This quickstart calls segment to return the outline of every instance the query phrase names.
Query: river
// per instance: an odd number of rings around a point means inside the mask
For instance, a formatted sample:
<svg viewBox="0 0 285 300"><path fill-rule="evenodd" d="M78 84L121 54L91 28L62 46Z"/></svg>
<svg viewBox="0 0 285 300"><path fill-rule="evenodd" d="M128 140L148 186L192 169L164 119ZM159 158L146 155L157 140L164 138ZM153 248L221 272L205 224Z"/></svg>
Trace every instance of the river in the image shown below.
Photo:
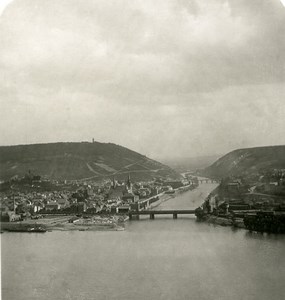
<svg viewBox="0 0 285 300"><path fill-rule="evenodd" d="M285 236L265 235L197 222L193 216L178 216L178 220L173 220L171 216L156 216L155 221L143 216L139 221L127 222L125 231L114 232L86 231L56 231L43 234L5 233L1 235L2 277L2 300L35 299L39 300L54 299L58 300L65 299L83 300L92 299L114 299L118 300L125 299L181 299L258 300L283 300L285 293L285 262L284 258L285 244ZM175 208L193 208L201 204L205 195L215 187L208 184L203 184L194 191L189 191L161 204L160 209Z"/></svg>

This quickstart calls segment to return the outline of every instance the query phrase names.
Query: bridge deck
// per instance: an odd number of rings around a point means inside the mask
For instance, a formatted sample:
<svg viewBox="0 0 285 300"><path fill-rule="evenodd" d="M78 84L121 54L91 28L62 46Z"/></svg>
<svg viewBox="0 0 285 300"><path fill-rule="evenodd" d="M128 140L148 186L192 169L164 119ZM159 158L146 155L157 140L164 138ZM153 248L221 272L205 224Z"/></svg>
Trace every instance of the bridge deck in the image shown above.
<svg viewBox="0 0 285 300"><path fill-rule="evenodd" d="M146 210L148 211L145 210L141 211L132 211L128 214L137 215L147 215L166 214L195 214L195 210Z"/></svg>
<svg viewBox="0 0 285 300"><path fill-rule="evenodd" d="M143 210L141 211L133 211L129 212L129 218L131 221L133 217L137 218L138 220L140 215L149 215L151 220L155 218L155 215L173 215L173 219L177 219L178 215L181 214L195 214L195 210Z"/></svg>

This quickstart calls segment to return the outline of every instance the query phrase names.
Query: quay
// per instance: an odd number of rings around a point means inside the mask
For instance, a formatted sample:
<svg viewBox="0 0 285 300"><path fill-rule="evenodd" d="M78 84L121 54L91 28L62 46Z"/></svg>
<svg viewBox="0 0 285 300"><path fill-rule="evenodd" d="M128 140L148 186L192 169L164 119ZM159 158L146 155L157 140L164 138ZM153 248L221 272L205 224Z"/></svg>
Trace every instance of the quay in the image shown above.
<svg viewBox="0 0 285 300"><path fill-rule="evenodd" d="M135 216L138 220L140 215L149 215L152 220L155 218L155 215L173 215L173 219L177 219L178 215L187 214L195 214L195 210L142 210L140 211L130 211L129 214L129 220L132 220L134 216Z"/></svg>

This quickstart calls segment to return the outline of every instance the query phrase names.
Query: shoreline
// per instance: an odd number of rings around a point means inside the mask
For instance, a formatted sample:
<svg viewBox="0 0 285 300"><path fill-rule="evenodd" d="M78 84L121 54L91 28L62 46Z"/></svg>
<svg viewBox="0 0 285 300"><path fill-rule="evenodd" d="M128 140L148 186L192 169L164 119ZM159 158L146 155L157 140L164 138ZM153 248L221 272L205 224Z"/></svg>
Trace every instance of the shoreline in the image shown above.
<svg viewBox="0 0 285 300"><path fill-rule="evenodd" d="M46 225L41 223L40 223L35 224L39 227L45 227L43 228L47 231L44 232L61 231L121 231L125 230L124 225L112 225L114 224L108 225L97 225L99 224L91 225L83 225L65 224L61 224L49 226ZM24 224L25 226L22 225L17 223L16 224L12 224L8 222L2 222L1 225L1 232L23 232L32 233L27 229L35 227L34 226L34 224ZM19 231L22 230L24 231Z"/></svg>
<svg viewBox="0 0 285 300"><path fill-rule="evenodd" d="M232 227L240 229L246 229L242 218L230 219L228 218L211 215L210 215L205 218L207 219L202 220L198 220L198 217L197 220L199 222L205 222L205 223L217 225L227 227Z"/></svg>
<svg viewBox="0 0 285 300"><path fill-rule="evenodd" d="M110 216L106 217L98 216L94 216L88 219L80 218L74 219L81 222L77 224L77 222L71 221L75 216L69 215L71 216L53 216L47 217L37 221L33 220L27 220L19 222L0 222L1 232L26 232L31 233L35 229L40 228L44 230L41 232L62 231L121 231L125 230L125 222L127 219L127 217L117 216ZM97 217L97 220L94 218Z"/></svg>
<svg viewBox="0 0 285 300"><path fill-rule="evenodd" d="M161 204L171 199L173 199L177 197L179 195L188 192L190 190L192 191L196 189L198 186L195 186L192 190L191 188L192 186L190 185L186 185L188 186L185 186L178 188L174 190L174 193L168 193L170 194L164 193L164 194L159 200L151 204L149 209L151 210L151 209L155 208ZM165 196L165 198L161 198L164 196Z"/></svg>
<svg viewBox="0 0 285 300"><path fill-rule="evenodd" d="M123 216L114 214L115 215L93 215L88 218L94 221L93 223L86 221L88 219L82 218L77 217L73 215L47 215L42 219L37 219L37 221L31 219L18 222L1 222L0 224L1 232L25 232L30 233L29 229L39 227L45 228L46 232L59 231L125 231L125 222L130 219L127 214ZM151 210L157 207L161 204L191 190L195 190L197 186L193 188L189 185L175 189L175 192L170 194L163 194L158 201L151 204L149 210ZM70 222L75 217L75 221ZM96 218L100 218L98 219L96 224Z"/></svg>

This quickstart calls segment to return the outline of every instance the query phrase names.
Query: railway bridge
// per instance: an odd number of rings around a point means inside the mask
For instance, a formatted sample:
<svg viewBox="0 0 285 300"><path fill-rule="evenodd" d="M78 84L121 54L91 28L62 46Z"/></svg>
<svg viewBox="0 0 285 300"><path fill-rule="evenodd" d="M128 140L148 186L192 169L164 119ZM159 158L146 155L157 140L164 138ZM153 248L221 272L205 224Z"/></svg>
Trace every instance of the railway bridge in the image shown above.
<svg viewBox="0 0 285 300"><path fill-rule="evenodd" d="M155 215L173 215L173 219L177 219L178 215L191 215L195 214L195 210L144 210L138 211L140 210L136 210L134 211L130 211L129 214L129 220L132 220L134 216L137 219L139 219L140 215L149 215L150 217L150 219L155 219Z"/></svg>
<svg viewBox="0 0 285 300"><path fill-rule="evenodd" d="M198 182L201 184L206 183L220 183L220 181L218 180L206 178L201 178L199 180L198 178Z"/></svg>

